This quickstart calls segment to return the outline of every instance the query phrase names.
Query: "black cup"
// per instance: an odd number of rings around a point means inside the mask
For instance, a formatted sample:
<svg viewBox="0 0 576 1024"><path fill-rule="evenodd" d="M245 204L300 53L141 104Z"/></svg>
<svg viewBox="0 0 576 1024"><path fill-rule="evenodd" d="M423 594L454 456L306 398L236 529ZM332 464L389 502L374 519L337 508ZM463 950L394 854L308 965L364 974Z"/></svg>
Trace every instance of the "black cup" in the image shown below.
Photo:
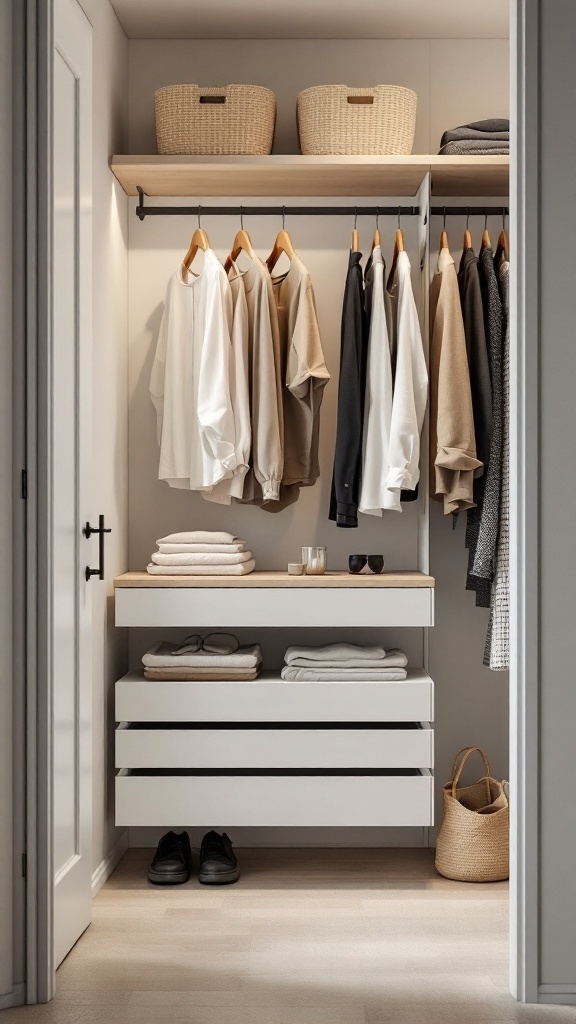
<svg viewBox="0 0 576 1024"><path fill-rule="evenodd" d="M368 560L368 556L364 554L355 554L349 556L349 572L352 574L358 574L366 565Z"/></svg>
<svg viewBox="0 0 576 1024"><path fill-rule="evenodd" d="M371 571L376 574L380 574L384 568L384 555L373 555L368 557L368 566Z"/></svg>

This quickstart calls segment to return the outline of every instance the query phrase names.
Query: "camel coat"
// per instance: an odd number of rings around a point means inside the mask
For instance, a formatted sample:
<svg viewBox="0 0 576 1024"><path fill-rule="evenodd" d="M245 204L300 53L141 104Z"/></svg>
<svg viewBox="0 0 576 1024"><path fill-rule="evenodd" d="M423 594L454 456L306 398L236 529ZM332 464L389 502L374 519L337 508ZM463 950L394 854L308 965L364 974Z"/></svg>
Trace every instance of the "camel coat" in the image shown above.
<svg viewBox="0 0 576 1024"><path fill-rule="evenodd" d="M431 284L430 297L431 350L430 355L431 416L430 429L430 493L435 500L442 501L445 514L455 513L474 507L473 492L474 474L483 464L477 459L470 380L466 344L457 277L454 261L448 249L443 247L439 255L437 271Z"/></svg>

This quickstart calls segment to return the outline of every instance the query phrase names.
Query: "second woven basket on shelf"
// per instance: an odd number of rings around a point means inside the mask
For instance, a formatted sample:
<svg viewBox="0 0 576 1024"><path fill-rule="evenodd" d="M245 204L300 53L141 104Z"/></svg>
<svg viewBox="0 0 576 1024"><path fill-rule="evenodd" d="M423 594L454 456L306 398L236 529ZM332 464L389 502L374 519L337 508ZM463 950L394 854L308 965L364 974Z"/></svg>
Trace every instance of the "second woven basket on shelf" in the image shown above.
<svg viewBox="0 0 576 1024"><path fill-rule="evenodd" d="M298 95L297 116L301 150L304 155L407 155L411 153L414 137L417 101L416 93L405 87L390 85L380 85L369 88L350 88L344 85L325 85L308 88Z"/></svg>

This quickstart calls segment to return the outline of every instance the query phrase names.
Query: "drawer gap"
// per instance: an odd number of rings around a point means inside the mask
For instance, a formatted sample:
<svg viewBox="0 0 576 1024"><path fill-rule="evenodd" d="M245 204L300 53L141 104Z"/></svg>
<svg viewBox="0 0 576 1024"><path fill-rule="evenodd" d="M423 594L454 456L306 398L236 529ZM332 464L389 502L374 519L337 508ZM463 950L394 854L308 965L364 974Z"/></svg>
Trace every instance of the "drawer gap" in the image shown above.
<svg viewBox="0 0 576 1024"><path fill-rule="evenodd" d="M230 722L218 721L214 722L176 721L164 722L160 721L138 722L121 723L123 727L132 730L232 730L238 731L249 730L291 730L304 731L333 730L380 730L384 731L397 730L417 730L422 728L422 722L337 722L329 721L300 722L270 721L262 722L238 721Z"/></svg>
<svg viewBox="0 0 576 1024"><path fill-rule="evenodd" d="M171 768L141 769L122 769L117 773L117 777L200 777L333 777L346 776L355 777L359 776L374 777L417 777L422 775L424 770L414 768L406 769L338 768L333 769L321 768L298 768L276 769L272 768L252 769L243 768L233 769L216 769L212 768L190 769Z"/></svg>

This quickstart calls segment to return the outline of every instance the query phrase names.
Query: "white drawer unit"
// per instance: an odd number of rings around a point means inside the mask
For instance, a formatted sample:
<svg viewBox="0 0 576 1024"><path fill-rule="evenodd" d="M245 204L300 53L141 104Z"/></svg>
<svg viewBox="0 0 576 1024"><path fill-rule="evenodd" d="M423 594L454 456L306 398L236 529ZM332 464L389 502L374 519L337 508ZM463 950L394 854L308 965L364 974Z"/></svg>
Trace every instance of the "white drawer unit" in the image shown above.
<svg viewBox="0 0 576 1024"><path fill-rule="evenodd" d="M428 723L404 723L376 728L244 728L196 728L170 724L134 723L130 726L125 723L116 730L116 768L127 769L293 769L297 768L322 769L433 768L433 731Z"/></svg>
<svg viewBox="0 0 576 1024"><path fill-rule="evenodd" d="M230 628L251 627L375 627L392 626L423 627L432 626L434 621L434 579L421 573L394 573L355 577L343 572L329 573L323 576L290 577L284 573L254 573L244 577L161 577L140 573L127 573L115 580L115 621L117 626L140 627Z"/></svg>
<svg viewBox="0 0 576 1024"><path fill-rule="evenodd" d="M257 680L248 682L169 682L145 680L141 669L129 673L116 683L116 722L248 722L259 723L334 722L351 724L355 722L432 722L434 718L433 682L428 674L419 669L410 669L406 680L391 682L338 682L304 683L284 682L277 673L264 673Z"/></svg>
<svg viewBox="0 0 576 1024"><path fill-rule="evenodd" d="M160 774L136 772L122 769L116 777L116 824L124 826L188 827L193 826L228 828L244 825L263 826L430 826L433 822L433 778L428 770L392 770L368 774L200 774L170 771Z"/></svg>

